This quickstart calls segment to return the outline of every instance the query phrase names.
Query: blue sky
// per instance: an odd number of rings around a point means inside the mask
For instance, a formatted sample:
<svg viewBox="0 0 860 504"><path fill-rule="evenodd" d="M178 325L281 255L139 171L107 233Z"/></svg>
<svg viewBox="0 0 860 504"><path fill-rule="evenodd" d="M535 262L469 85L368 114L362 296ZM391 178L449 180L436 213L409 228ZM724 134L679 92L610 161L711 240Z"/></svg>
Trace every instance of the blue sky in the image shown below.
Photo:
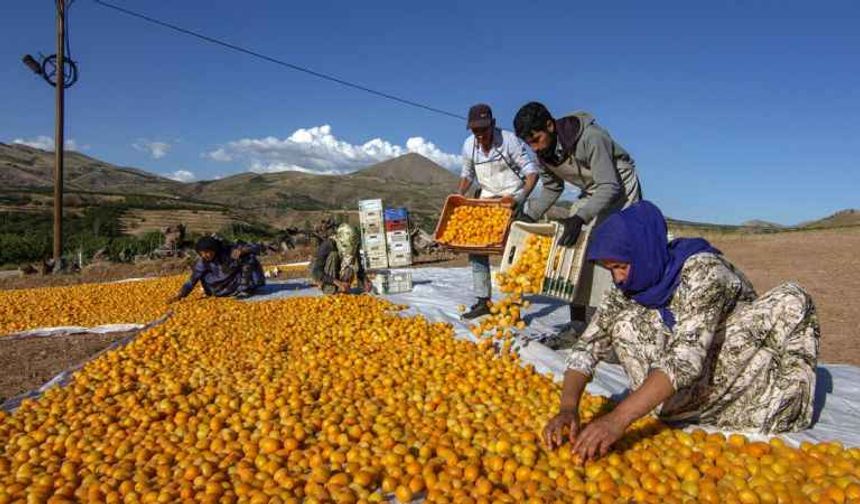
<svg viewBox="0 0 860 504"><path fill-rule="evenodd" d="M338 2L113 0L118 4L310 68L463 115L473 102L490 102L501 125L508 128L518 107L529 100L541 100L557 115L579 109L589 110L636 159L646 196L675 218L734 224L755 218L791 224L860 205L860 177L855 152L860 143L860 10L858 2L544 2ZM320 172L345 171L412 149L453 167L467 130L461 121L383 100L153 26L84 0L76 0L70 12L72 52L80 63L81 81L67 93L67 135L82 152L108 161L178 177L205 179L249 170L301 169ZM0 24L0 141L42 144L53 134L53 90L19 63L23 53L54 52L52 0L6 0Z"/></svg>

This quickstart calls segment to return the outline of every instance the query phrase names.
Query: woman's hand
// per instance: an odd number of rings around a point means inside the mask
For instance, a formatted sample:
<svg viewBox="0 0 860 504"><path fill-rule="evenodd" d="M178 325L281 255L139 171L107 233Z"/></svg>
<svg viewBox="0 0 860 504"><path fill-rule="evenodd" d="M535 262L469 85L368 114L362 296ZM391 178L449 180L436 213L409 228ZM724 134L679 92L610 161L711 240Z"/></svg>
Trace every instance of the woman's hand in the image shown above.
<svg viewBox="0 0 860 504"><path fill-rule="evenodd" d="M609 451L610 447L622 437L628 425L625 421L619 418L611 412L600 417L588 424L577 438L573 446L573 451L584 461L590 460L603 456Z"/></svg>
<svg viewBox="0 0 860 504"><path fill-rule="evenodd" d="M564 444L564 430L568 428L568 440L572 445L579 432L579 416L577 410L562 410L548 422L544 430L544 440L547 448L551 450Z"/></svg>

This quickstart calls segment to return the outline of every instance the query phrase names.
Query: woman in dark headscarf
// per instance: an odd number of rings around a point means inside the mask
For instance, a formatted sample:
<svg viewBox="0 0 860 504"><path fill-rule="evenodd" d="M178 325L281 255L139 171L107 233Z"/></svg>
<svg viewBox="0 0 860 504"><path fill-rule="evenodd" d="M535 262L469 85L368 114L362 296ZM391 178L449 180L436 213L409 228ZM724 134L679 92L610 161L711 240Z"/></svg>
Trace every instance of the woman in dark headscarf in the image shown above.
<svg viewBox="0 0 860 504"><path fill-rule="evenodd" d="M568 357L559 414L549 421L544 433L550 447L563 443L562 430L570 429L569 439L583 459L603 455L633 421L655 410L661 418L764 433L801 430L811 425L820 329L812 300L799 285L784 283L758 298L748 279L704 239L677 239L667 243L666 221L657 207L644 200L612 216L595 229L586 257L611 271L614 285L606 295L599 309ZM580 430L577 412L579 400L596 364L614 351L628 376L632 392L612 411Z"/></svg>
<svg viewBox="0 0 860 504"><path fill-rule="evenodd" d="M179 293L169 300L172 302L186 297L198 282L202 284L204 292L207 296L225 297L232 296L239 298L249 297L255 289L265 284L263 269L257 258L261 248L257 245L242 244L230 245L215 237L205 236L196 241L195 248L199 258L195 263L188 281L181 287Z"/></svg>

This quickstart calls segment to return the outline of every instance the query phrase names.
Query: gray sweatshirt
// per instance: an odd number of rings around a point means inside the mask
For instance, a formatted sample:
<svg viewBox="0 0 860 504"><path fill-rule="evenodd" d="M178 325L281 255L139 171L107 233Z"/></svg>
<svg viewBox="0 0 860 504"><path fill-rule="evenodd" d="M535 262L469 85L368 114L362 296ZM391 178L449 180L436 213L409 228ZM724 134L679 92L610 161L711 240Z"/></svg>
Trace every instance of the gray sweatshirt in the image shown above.
<svg viewBox="0 0 860 504"><path fill-rule="evenodd" d="M577 112L571 115L556 120L557 143L556 148L556 162L544 159L540 162L542 189L540 194L529 202L529 216L539 220L563 193L565 181L581 189L580 200L575 213L587 223L594 219L625 207L641 199L641 190L633 159L604 129L597 125L595 119L588 112Z"/></svg>

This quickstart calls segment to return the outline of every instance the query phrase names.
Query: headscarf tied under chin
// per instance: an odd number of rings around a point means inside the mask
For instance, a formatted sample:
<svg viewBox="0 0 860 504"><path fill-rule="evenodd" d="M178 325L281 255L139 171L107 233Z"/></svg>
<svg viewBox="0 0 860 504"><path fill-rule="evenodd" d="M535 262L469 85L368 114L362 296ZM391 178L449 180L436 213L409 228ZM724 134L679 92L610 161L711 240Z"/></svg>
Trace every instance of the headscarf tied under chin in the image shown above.
<svg viewBox="0 0 860 504"><path fill-rule="evenodd" d="M709 242L701 238L686 239L682 238L667 242L667 228L665 218L655 205L647 201L641 201L609 217L594 230L587 251L587 261L613 260L630 264L628 278L616 286L626 295L646 307L659 310L665 325L671 330L675 324L675 318L668 306L681 279L681 271L686 260L693 255L705 252L721 254L719 250L711 246Z"/></svg>

